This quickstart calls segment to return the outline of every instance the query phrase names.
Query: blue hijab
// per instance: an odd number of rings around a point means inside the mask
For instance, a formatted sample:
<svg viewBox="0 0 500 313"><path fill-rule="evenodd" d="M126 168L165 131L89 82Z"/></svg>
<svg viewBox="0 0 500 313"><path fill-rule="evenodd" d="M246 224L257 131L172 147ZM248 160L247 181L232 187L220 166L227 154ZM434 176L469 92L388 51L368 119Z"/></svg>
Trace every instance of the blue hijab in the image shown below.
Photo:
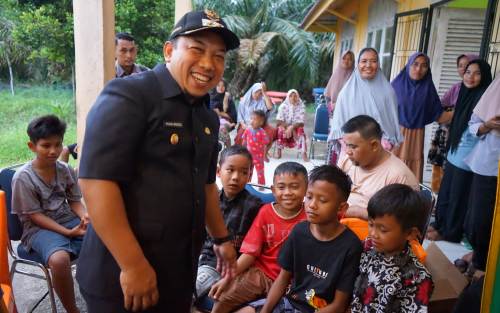
<svg viewBox="0 0 500 313"><path fill-rule="evenodd" d="M425 58L428 65L431 65L427 55L420 52L415 52L409 59L407 64L398 75L391 83L395 91L397 97L399 122L401 126L410 129L416 129L423 128L427 125L437 120L443 111L440 99L438 95L433 81L430 67L424 77L417 81L410 78L410 68L417 58L421 56Z"/></svg>

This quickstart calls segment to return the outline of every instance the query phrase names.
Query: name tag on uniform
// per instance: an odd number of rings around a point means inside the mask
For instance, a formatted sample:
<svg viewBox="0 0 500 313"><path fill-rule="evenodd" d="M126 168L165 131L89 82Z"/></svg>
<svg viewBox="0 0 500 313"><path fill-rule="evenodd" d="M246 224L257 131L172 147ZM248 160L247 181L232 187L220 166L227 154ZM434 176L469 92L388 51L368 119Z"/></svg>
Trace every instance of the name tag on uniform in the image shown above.
<svg viewBox="0 0 500 313"><path fill-rule="evenodd" d="M183 123L180 122L166 121L165 124L166 127L178 128L182 128L183 127Z"/></svg>

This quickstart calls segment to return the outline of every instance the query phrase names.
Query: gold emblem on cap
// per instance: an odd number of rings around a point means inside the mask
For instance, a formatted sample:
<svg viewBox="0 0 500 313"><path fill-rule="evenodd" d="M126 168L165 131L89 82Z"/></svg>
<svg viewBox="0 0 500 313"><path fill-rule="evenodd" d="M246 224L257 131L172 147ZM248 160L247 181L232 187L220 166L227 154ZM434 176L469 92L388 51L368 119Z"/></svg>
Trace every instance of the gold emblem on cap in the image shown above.
<svg viewBox="0 0 500 313"><path fill-rule="evenodd" d="M210 135L211 133L210 129L207 127L206 126L204 130L207 135Z"/></svg>
<svg viewBox="0 0 500 313"><path fill-rule="evenodd" d="M219 20L220 18L216 12L208 9L205 9L204 12L207 17L212 20Z"/></svg>
<svg viewBox="0 0 500 313"><path fill-rule="evenodd" d="M179 138L178 134L174 133L173 133L170 138L170 143L174 145L175 145L179 142Z"/></svg>

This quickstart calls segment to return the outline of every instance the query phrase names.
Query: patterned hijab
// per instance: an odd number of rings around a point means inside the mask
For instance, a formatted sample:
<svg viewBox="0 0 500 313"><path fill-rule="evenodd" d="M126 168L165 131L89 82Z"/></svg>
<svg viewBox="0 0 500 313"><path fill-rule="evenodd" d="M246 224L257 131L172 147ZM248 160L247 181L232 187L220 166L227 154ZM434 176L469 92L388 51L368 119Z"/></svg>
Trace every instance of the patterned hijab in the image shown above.
<svg viewBox="0 0 500 313"><path fill-rule="evenodd" d="M424 77L418 81L414 80L410 77L411 66L418 57L424 57L429 67L431 62L426 54L420 52L416 52L410 57L407 64L398 75L391 83L395 91L398 100L399 124L406 128L413 129L423 128L428 124L432 123L440 116L443 111L440 100L433 82L430 66Z"/></svg>
<svg viewBox="0 0 500 313"><path fill-rule="evenodd" d="M328 139L328 141L337 140L341 138L343 134L341 130L342 126L349 120L354 117L360 115L368 115L375 119L381 127L384 134L383 137L389 141L394 145L401 143L403 138L400 132L400 128L398 118L397 98L393 88L384 75L379 67L375 77L369 80L362 78L358 66L340 92L333 115L331 129ZM360 51L361 56L367 48ZM368 48L372 51L376 52L373 48Z"/></svg>
<svg viewBox="0 0 500 313"><path fill-rule="evenodd" d="M470 62L467 66L466 71L472 64L476 64L479 66L481 74L481 79L480 83L477 87L471 88L466 87L464 83L462 83L458 97L455 111L451 122L448 145L453 153L457 148L464 132L466 130L474 108L492 81L491 68L489 64L483 60L479 59Z"/></svg>
<svg viewBox="0 0 500 313"><path fill-rule="evenodd" d="M343 53L339 62L335 68L334 68L325 90L325 95L330 98L332 103L336 102L340 91L347 81L351 75L354 69L354 63L355 57L352 51L348 50ZM343 67L342 62L343 58L350 53L353 61L353 66L347 69Z"/></svg>

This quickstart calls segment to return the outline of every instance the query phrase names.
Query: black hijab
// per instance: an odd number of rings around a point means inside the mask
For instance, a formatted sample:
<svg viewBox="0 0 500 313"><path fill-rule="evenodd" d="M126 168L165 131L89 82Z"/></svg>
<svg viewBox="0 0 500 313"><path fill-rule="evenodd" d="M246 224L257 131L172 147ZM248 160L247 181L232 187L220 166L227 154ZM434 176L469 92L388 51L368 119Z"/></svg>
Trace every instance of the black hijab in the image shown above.
<svg viewBox="0 0 500 313"><path fill-rule="evenodd" d="M450 127L448 145L449 149L453 152L457 149L464 131L466 130L474 108L481 97L491 82L492 82L491 69L490 65L486 61L479 59L471 61L467 66L466 71L472 64L476 64L479 66L481 74L481 80L479 85L473 88L467 88L463 82L461 86Z"/></svg>

